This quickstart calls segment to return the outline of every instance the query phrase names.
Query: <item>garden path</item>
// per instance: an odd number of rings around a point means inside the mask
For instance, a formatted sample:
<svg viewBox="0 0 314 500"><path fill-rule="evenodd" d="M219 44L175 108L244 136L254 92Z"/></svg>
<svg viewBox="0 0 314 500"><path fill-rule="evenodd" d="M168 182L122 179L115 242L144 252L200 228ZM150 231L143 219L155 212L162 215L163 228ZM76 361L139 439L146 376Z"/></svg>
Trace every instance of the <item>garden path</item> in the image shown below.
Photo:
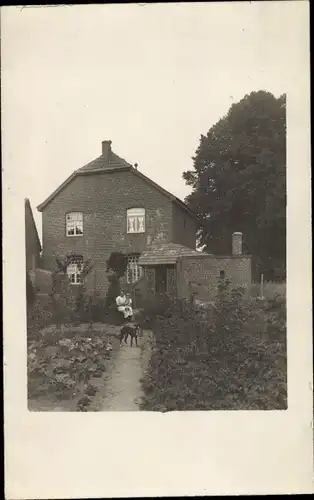
<svg viewBox="0 0 314 500"><path fill-rule="evenodd" d="M100 411L138 411L142 393L140 380L143 375L143 369L141 352L141 348L124 344L116 355L115 361L112 367L111 372L106 384L106 395L103 400Z"/></svg>
<svg viewBox="0 0 314 500"><path fill-rule="evenodd" d="M141 383L141 379L148 367L153 343L153 336L151 330L143 330L138 342L139 346L125 344L119 347L112 359L112 364L106 380L101 404L99 406L101 411L140 411L141 397L143 396Z"/></svg>

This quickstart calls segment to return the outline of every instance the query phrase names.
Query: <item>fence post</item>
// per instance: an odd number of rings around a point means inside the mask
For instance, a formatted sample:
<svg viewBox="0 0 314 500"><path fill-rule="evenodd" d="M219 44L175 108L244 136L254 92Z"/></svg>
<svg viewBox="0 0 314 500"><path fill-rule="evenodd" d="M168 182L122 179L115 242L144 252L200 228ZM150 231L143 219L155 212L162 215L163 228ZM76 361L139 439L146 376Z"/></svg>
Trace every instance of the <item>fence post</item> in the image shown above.
<svg viewBox="0 0 314 500"><path fill-rule="evenodd" d="M264 299L264 277L262 273L261 275L261 279L260 294L260 298L263 299Z"/></svg>

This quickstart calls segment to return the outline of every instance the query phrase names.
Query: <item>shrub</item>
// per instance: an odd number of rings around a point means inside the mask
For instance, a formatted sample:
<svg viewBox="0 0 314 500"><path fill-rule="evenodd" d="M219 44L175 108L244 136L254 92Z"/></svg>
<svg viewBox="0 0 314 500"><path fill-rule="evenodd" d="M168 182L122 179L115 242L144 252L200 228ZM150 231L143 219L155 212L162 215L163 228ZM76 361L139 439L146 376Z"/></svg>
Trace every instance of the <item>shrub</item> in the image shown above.
<svg viewBox="0 0 314 500"><path fill-rule="evenodd" d="M230 284L225 281L220 283L219 293L214 304L210 304L206 311L201 311L188 301L172 301L163 314L156 317L153 323L153 327L156 343L150 362L148 371L143 381L144 394L143 409L149 410L236 409L277 409L286 407L286 383L285 304L279 299L273 303L246 299L242 288L231 289Z"/></svg>
<svg viewBox="0 0 314 500"><path fill-rule="evenodd" d="M27 308L28 310L32 308L34 304L36 297L35 291L31 280L28 272L26 272L26 290Z"/></svg>
<svg viewBox="0 0 314 500"><path fill-rule="evenodd" d="M107 266L107 272L112 273L108 275L108 280L110 284L107 295L106 306L109 308L115 306L115 298L119 295L120 291L120 280L125 274L127 267L127 256L120 252L112 252L106 262Z"/></svg>
<svg viewBox="0 0 314 500"><path fill-rule="evenodd" d="M115 301L120 292L120 284L118 276L114 273L110 275L109 274L108 279L110 284L108 290L106 300L106 308L115 307Z"/></svg>
<svg viewBox="0 0 314 500"><path fill-rule="evenodd" d="M160 316L164 316L169 309L172 303L171 298L166 294L158 294L154 296L148 296L143 302L141 316L142 314L143 323L147 326L152 326L154 322Z"/></svg>
<svg viewBox="0 0 314 500"><path fill-rule="evenodd" d="M120 252L112 252L109 257L109 258L106 263L107 265L107 271L109 272L113 272L116 276L118 280L123 277L126 271L127 267L127 256L124 254Z"/></svg>

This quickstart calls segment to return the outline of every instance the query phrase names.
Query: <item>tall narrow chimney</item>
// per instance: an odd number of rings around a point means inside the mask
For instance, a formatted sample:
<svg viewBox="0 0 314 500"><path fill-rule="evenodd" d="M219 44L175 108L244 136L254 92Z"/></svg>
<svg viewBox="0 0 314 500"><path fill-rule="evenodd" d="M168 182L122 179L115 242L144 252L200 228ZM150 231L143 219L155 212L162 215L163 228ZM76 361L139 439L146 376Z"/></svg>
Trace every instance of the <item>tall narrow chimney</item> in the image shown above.
<svg viewBox="0 0 314 500"><path fill-rule="evenodd" d="M111 147L111 141L109 140L104 140L106 141L102 141L102 156L104 157L105 161L109 161L110 157Z"/></svg>
<svg viewBox="0 0 314 500"><path fill-rule="evenodd" d="M243 236L241 232L234 232L232 236L232 255L236 256L237 255L241 255L242 253L242 238Z"/></svg>

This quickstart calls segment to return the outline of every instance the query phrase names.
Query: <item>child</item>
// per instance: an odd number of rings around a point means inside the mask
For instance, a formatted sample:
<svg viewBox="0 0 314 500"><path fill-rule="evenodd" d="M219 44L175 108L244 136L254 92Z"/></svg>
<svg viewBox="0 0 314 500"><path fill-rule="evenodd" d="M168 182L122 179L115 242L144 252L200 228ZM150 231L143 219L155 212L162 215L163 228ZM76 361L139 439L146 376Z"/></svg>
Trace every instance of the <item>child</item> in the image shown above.
<svg viewBox="0 0 314 500"><path fill-rule="evenodd" d="M131 306L132 304L132 300L129 293L127 297L122 289L119 296L116 299L116 303L118 307L118 311L123 313L125 319L130 318L133 316L133 311Z"/></svg>

